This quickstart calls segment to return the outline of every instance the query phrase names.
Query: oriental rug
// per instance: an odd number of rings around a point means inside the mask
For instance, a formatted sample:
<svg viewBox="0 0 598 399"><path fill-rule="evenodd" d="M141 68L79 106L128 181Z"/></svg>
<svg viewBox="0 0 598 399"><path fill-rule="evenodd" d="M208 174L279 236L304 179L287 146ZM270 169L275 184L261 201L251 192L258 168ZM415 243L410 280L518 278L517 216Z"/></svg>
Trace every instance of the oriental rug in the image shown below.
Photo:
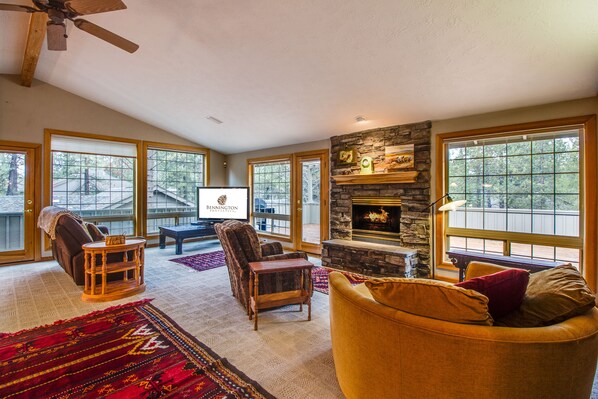
<svg viewBox="0 0 598 399"><path fill-rule="evenodd" d="M313 286L314 290L325 294L329 294L329 290L328 279L330 273L334 271L340 272L347 277L349 281L352 285L356 285L365 282L369 277L364 275L342 271L335 269L328 268L319 266L314 266L312 270L312 274Z"/></svg>
<svg viewBox="0 0 598 399"><path fill-rule="evenodd" d="M203 271L223 266L225 265L225 256L223 251L216 251L214 252L204 253L183 257L172 259L170 261L178 263L191 268L198 271Z"/></svg>
<svg viewBox="0 0 598 399"><path fill-rule="evenodd" d="M65 398L243 398L270 399L274 397L185 331L159 310L146 300L109 308L72 319L11 334L0 334L0 398Z"/></svg>

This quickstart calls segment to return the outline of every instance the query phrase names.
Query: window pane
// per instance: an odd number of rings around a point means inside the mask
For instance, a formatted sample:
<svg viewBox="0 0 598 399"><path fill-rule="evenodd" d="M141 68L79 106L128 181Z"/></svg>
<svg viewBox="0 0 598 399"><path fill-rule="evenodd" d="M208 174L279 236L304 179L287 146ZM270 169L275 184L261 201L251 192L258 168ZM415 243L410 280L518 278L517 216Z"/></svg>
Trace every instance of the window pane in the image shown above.
<svg viewBox="0 0 598 399"><path fill-rule="evenodd" d="M448 245L449 249L456 250L466 250L466 238L463 237L449 236L449 240Z"/></svg>
<svg viewBox="0 0 598 399"><path fill-rule="evenodd" d="M535 194L554 193L554 175L550 174L545 175L534 175L532 179L532 192Z"/></svg>
<svg viewBox="0 0 598 399"><path fill-rule="evenodd" d="M532 245L532 258L537 259L541 259L546 260L553 261L555 257L555 248L550 246L534 245Z"/></svg>
<svg viewBox="0 0 598 399"><path fill-rule="evenodd" d="M290 165L290 161L280 161L282 162L258 163L252 165L253 197L254 213L261 213L258 217L253 217L253 223L256 229L260 231L287 236L290 236L290 192L291 188Z"/></svg>
<svg viewBox="0 0 598 399"><path fill-rule="evenodd" d="M158 226L171 226L189 223L197 219L197 201L196 197L197 187L204 185L204 169L205 155L201 153L193 153L149 148L147 154L147 233L158 233Z"/></svg>
<svg viewBox="0 0 598 399"><path fill-rule="evenodd" d="M448 189L450 193L465 193L466 205L459 213L449 213L449 227L482 228L487 230L508 231L552 235L579 235L580 184L579 179L579 128L552 132L530 133L514 136L483 138L474 141L454 142L449 145L449 158Z"/></svg>
<svg viewBox="0 0 598 399"><path fill-rule="evenodd" d="M520 142L511 142L507 144L507 153L509 156L530 154L531 152L531 142L527 141L522 141Z"/></svg>
<svg viewBox="0 0 598 399"><path fill-rule="evenodd" d="M528 155L529 156L512 156L507 159L507 170L508 174L531 174L531 162L532 158Z"/></svg>
<svg viewBox="0 0 598 399"><path fill-rule="evenodd" d="M477 175L475 176L483 175L483 165L484 160L480 158L475 158L473 159L467 159L466 162L466 174L469 176Z"/></svg>
<svg viewBox="0 0 598 399"><path fill-rule="evenodd" d="M510 252L512 257L513 256L528 258L531 258L532 254L532 245L528 244L515 243L511 243Z"/></svg>
<svg viewBox="0 0 598 399"><path fill-rule="evenodd" d="M78 214L84 219L91 222L96 222L109 226L114 225L114 229L109 230L111 234L123 234L132 235L134 231L133 213L134 209L134 194L135 158L117 156L90 154L78 154L52 151L52 201L53 205L66 208ZM102 217L110 217L114 222L103 221Z"/></svg>
<svg viewBox="0 0 598 399"><path fill-rule="evenodd" d="M568 153L559 153L555 154L555 172L579 172L579 152L570 152Z"/></svg>

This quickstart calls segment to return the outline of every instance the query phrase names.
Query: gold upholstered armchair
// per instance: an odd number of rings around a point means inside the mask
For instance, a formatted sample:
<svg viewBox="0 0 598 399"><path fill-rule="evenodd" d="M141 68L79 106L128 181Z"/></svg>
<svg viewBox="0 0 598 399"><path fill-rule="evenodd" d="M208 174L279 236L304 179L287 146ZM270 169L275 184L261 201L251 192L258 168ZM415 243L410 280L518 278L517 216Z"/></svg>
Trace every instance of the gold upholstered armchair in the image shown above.
<svg viewBox="0 0 598 399"><path fill-rule="evenodd" d="M330 321L333 355L337 377L344 395L349 399L383 398L387 399L452 398L474 398L497 399L511 398L542 399L548 398L589 399L593 384L598 352L598 310L594 307L582 314L553 325L529 328L502 327L489 325L462 324L408 313L383 304L375 300L364 283L353 287L341 273L330 273ZM484 265L469 264L468 274L477 276L489 274L502 269Z"/></svg>
<svg viewBox="0 0 598 399"><path fill-rule="evenodd" d="M230 220L215 225L215 229L224 251L233 295L239 300L244 307L248 310L249 298L249 263L252 262L299 258L307 259L306 253L300 252L284 253L282 246L279 242L261 244L256 231L250 224L234 220ZM284 272L282 273L268 274L259 278L259 293L266 294L300 289L300 272Z"/></svg>

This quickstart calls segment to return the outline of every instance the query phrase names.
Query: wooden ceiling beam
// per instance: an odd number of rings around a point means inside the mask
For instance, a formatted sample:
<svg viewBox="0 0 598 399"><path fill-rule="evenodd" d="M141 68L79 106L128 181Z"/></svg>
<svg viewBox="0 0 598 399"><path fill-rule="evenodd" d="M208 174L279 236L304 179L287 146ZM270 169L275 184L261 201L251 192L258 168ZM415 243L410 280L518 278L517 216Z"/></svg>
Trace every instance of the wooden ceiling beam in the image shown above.
<svg viewBox="0 0 598 399"><path fill-rule="evenodd" d="M37 13L32 13L30 18L28 36L23 61L21 75L21 84L26 87L31 87L42 46L46 33L47 14L39 12Z"/></svg>

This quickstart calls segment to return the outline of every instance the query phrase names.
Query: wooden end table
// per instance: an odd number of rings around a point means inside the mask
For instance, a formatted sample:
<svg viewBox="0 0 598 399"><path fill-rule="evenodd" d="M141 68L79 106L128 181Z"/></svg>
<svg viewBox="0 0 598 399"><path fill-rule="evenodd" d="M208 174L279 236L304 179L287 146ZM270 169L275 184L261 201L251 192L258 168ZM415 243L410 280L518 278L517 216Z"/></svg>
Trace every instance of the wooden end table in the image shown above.
<svg viewBox="0 0 598 399"><path fill-rule="evenodd" d="M104 242L95 242L82 245L84 252L85 282L82 301L96 302L111 301L140 293L145 290L144 277L144 253L145 239L126 239L125 244L115 245L108 245ZM123 260L118 262L107 262L109 253L123 253ZM107 281L108 274L123 273L123 281ZM131 250L133 254L132 259L128 259L128 254ZM101 256L101 263L97 265L97 256ZM129 273L132 269L134 278L129 278Z"/></svg>
<svg viewBox="0 0 598 399"><path fill-rule="evenodd" d="M258 330L258 313L260 309L264 309L292 304L299 304L301 312L303 304L307 304L308 308L308 321L311 321L311 297L313 289L311 271L314 265L305 259L301 258L249 263L250 272L249 291L250 289L249 320L255 315L254 324L254 330ZM269 294L259 294L259 275L283 272L298 271L301 273L300 289Z"/></svg>

